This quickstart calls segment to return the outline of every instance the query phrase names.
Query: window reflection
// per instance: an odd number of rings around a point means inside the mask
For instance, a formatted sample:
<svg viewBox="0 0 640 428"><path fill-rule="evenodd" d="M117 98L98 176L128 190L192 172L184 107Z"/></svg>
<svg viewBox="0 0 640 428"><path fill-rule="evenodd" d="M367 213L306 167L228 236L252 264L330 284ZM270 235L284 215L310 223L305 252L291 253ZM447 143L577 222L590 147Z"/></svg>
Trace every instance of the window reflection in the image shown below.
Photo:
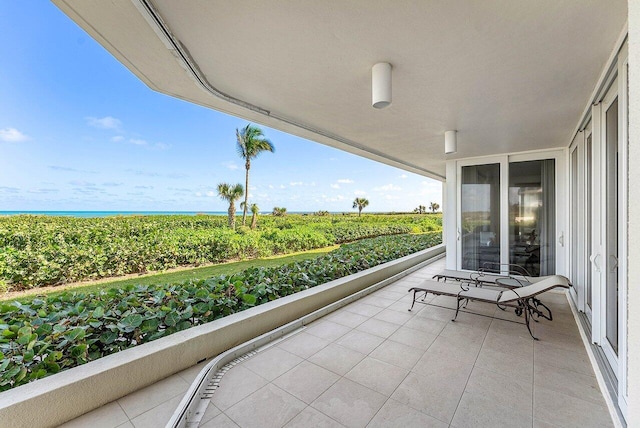
<svg viewBox="0 0 640 428"><path fill-rule="evenodd" d="M462 225L461 236L462 244L462 269L475 270L485 267L499 268L500 252L500 164L495 164L462 167L461 203Z"/></svg>
<svg viewBox="0 0 640 428"><path fill-rule="evenodd" d="M509 241L510 263L521 266L534 276L555 274L555 160L544 160L510 163L509 168Z"/></svg>

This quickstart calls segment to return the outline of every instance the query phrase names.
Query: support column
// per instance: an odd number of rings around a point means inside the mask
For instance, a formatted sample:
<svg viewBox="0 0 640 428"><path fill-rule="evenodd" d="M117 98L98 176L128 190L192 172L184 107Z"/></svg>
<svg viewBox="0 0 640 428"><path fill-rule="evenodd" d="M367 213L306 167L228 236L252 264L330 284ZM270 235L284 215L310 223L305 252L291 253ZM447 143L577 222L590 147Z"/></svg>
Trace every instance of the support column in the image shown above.
<svg viewBox="0 0 640 428"><path fill-rule="evenodd" d="M457 238L458 240L457 223L457 170L455 161L448 161L446 165L446 180L443 186L443 223L445 231L443 241L446 245L446 269L456 269L457 257Z"/></svg>

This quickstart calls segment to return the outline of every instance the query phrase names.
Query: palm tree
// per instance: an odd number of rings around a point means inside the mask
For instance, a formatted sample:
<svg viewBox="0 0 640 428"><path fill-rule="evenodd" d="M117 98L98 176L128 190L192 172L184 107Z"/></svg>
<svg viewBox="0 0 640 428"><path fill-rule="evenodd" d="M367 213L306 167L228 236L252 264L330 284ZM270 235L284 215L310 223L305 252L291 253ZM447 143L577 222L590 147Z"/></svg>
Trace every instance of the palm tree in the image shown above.
<svg viewBox="0 0 640 428"><path fill-rule="evenodd" d="M232 185L225 183L220 183L217 188L219 197L229 202L228 215L228 223L230 228L235 229L235 202L243 196L244 192L243 186L240 184Z"/></svg>
<svg viewBox="0 0 640 428"><path fill-rule="evenodd" d="M259 208L257 204L253 203L254 204L251 204L250 208L252 215L251 225L251 229L255 229L257 225L257 220L259 212Z"/></svg>
<svg viewBox="0 0 640 428"><path fill-rule="evenodd" d="M257 204L253 203L254 204L251 204L249 209L250 209L252 214L251 229L255 229L257 225L257 217L259 213L259 208ZM240 206L244 209L245 205L245 202L241 202Z"/></svg>
<svg viewBox="0 0 640 428"><path fill-rule="evenodd" d="M365 198L356 198L353 203L353 208L358 208L359 216L360 218L363 208L364 208L369 205L369 201Z"/></svg>
<svg viewBox="0 0 640 428"><path fill-rule="evenodd" d="M439 204L435 202L431 202L429 208L432 212L433 213L435 213L440 207L440 205Z"/></svg>
<svg viewBox="0 0 640 428"><path fill-rule="evenodd" d="M243 212L242 222L243 226L245 225L248 206L249 172L251 165L251 159L256 157L263 151L275 152L275 147L269 140L265 138L263 132L259 127L249 124L241 130L236 129L237 145L238 154L245 160L246 177L245 182L245 189L246 189Z"/></svg>
<svg viewBox="0 0 640 428"><path fill-rule="evenodd" d="M273 216L285 216L287 209L284 207L274 207L272 213Z"/></svg>

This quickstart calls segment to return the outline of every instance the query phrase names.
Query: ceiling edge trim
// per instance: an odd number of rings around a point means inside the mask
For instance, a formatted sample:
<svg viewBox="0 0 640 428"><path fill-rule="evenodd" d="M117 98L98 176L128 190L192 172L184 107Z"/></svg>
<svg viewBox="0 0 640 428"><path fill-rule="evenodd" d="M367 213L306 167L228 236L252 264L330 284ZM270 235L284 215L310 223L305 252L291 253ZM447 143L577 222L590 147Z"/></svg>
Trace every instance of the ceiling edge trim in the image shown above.
<svg viewBox="0 0 640 428"><path fill-rule="evenodd" d="M350 147L381 158L388 160L416 171L420 171L425 176L441 181L445 181L446 177L413 164L404 161L345 138L329 132L281 115L273 113L269 110L232 96L219 90L209 82L188 52L186 48L172 32L150 0L131 0L165 45L174 55L178 61L200 87L210 94L227 102L282 122L335 141Z"/></svg>

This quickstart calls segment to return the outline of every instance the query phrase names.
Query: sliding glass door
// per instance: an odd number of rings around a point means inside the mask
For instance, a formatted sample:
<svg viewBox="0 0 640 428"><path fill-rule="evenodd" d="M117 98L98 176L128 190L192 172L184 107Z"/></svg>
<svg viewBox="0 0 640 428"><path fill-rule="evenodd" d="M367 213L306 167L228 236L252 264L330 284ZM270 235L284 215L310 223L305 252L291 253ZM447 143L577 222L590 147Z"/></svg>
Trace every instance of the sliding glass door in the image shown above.
<svg viewBox="0 0 640 428"><path fill-rule="evenodd" d="M483 165L463 166L461 176L461 237L462 269L469 270L477 270L481 268L500 271L500 255L500 164L487 164Z"/></svg>
<svg viewBox="0 0 640 428"><path fill-rule="evenodd" d="M595 260L592 236L593 218L593 148L592 124L590 120L583 130L576 135L569 150L570 154L570 202L569 206L570 234L569 250L570 254L570 279L574 285L570 291L578 310L584 312L588 323L592 325L593 291L593 274L594 266L590 261ZM596 268L596 276L598 272Z"/></svg>
<svg viewBox="0 0 640 428"><path fill-rule="evenodd" d="M585 183L585 197L586 205L585 214L586 218L584 232L585 236L586 258L590 260L593 254L593 243L592 239L593 231L593 197L592 193L593 167L593 147L592 140L591 125L588 125L586 132L588 133L585 144L585 168L586 172ZM585 270L585 278L584 288L586 291L586 301L585 312L590 323L592 322L593 294L593 268L590 263Z"/></svg>
<svg viewBox="0 0 640 428"><path fill-rule="evenodd" d="M617 363L618 350L619 310L619 301L618 297L619 289L618 267L619 263L618 250L619 231L618 224L618 178L619 174L618 159L618 106L617 87L614 86L603 102L603 118L602 118L605 155L606 192L604 197L605 203L605 225L606 237L604 241L606 258L605 260L606 274L603 297L604 319L604 335L606 339L602 345L613 368Z"/></svg>
<svg viewBox="0 0 640 428"><path fill-rule="evenodd" d="M549 275L555 273L555 159L519 162L509 162L509 263L520 266L533 276Z"/></svg>
<svg viewBox="0 0 640 428"><path fill-rule="evenodd" d="M532 155L495 157L496 161L479 164L461 163L458 170L459 183L458 252L458 269L475 270L481 269L505 273L509 270L508 264L518 265L534 276L554 274L556 270L556 158L558 154L549 159L537 159Z"/></svg>

